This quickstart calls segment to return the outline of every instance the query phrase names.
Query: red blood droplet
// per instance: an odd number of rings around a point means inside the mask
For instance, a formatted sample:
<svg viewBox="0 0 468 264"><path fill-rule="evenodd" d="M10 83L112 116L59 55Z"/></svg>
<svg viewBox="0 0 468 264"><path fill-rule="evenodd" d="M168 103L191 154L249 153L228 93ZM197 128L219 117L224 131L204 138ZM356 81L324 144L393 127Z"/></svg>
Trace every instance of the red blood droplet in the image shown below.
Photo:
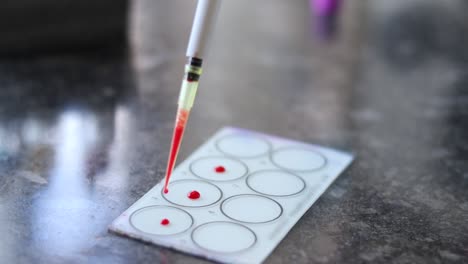
<svg viewBox="0 0 468 264"><path fill-rule="evenodd" d="M215 171L218 173L224 173L226 171L225 167L221 166L217 166L216 168L215 166Z"/></svg>
<svg viewBox="0 0 468 264"><path fill-rule="evenodd" d="M166 218L165 218L161 220L161 225L164 225L165 226L170 224L170 221Z"/></svg>
<svg viewBox="0 0 468 264"><path fill-rule="evenodd" d="M194 190L194 191L189 192L189 194L187 195L189 199L199 199L200 197L200 193L198 191Z"/></svg>
<svg viewBox="0 0 468 264"><path fill-rule="evenodd" d="M166 194L169 192L168 188L165 188L163 192Z"/></svg>

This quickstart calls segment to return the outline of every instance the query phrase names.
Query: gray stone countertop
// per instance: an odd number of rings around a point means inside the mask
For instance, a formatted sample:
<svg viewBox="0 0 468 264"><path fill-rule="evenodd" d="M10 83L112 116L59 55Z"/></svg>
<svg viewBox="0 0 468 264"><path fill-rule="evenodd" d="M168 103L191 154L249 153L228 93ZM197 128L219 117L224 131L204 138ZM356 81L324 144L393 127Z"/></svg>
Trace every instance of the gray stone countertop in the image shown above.
<svg viewBox="0 0 468 264"><path fill-rule="evenodd" d="M263 0L257 1L224 1L217 27L180 155L181 161L217 130L226 125L250 129L354 152L357 158L353 164L308 211L268 258L267 263L468 263L468 41L468 18L464 1L344 1L336 34L327 40L317 38L313 26L316 22L305 1ZM163 1L142 0L131 3L129 34L130 49L127 55L55 55L32 58L0 60L0 263L207 263L198 258L108 233L109 223L162 179L165 169L184 60L184 52L194 6L185 0Z"/></svg>

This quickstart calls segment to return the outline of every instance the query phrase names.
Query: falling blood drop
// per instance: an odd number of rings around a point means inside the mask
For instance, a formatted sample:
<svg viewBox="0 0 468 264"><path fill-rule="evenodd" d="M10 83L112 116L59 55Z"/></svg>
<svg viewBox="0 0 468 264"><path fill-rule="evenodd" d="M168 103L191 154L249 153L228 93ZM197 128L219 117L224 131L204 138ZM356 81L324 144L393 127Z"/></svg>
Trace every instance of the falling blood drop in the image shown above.
<svg viewBox="0 0 468 264"><path fill-rule="evenodd" d="M226 171L225 167L221 166L217 166L215 169L216 172L219 173L224 173Z"/></svg>
<svg viewBox="0 0 468 264"><path fill-rule="evenodd" d="M199 199L200 197L200 193L198 191L194 190L195 191L192 191L187 195L189 199L196 200L194 199Z"/></svg>
<svg viewBox="0 0 468 264"><path fill-rule="evenodd" d="M166 194L169 192L168 188L165 188L164 191L165 195Z"/></svg>
<svg viewBox="0 0 468 264"><path fill-rule="evenodd" d="M161 225L164 225L165 226L170 224L170 221L166 218L165 218L161 220Z"/></svg>

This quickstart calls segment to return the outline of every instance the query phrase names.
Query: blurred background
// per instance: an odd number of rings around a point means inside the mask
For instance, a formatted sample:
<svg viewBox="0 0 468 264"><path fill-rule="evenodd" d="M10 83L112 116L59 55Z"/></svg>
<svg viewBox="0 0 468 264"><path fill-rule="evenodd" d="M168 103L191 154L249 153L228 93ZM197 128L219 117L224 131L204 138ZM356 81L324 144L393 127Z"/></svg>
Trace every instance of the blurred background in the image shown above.
<svg viewBox="0 0 468 264"><path fill-rule="evenodd" d="M39 53L76 52L107 47L126 47L126 31L128 7L129 3L125 0L81 1L63 0L65 1L47 0L41 2L25 0L6 0L2 2L0 14L0 30L2 34L0 45L0 51L3 56L25 54L33 55Z"/></svg>
<svg viewBox="0 0 468 264"><path fill-rule="evenodd" d="M223 0L196 101L180 153L181 161L220 127L236 126L350 151L358 157L349 170L337 180L295 227L268 259L266 263L468 263L468 194L468 48L468 2L463 0ZM206 263L186 255L109 234L106 227L118 215L162 179L166 164L188 38L196 4L196 0L80 0L3 0L0 4L0 173L0 263L84 263Z"/></svg>

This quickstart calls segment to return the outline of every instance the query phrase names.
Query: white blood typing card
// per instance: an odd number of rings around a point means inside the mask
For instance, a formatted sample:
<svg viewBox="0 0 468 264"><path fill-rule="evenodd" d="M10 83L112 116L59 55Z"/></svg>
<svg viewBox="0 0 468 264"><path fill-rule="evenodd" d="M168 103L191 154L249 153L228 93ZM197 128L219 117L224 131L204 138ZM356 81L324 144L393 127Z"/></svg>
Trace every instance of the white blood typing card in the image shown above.
<svg viewBox="0 0 468 264"><path fill-rule="evenodd" d="M110 226L110 230L123 235L212 260L227 263L262 263L302 216L350 163L353 158L350 154L331 149L236 128L224 128L219 131L174 170L167 195L163 193L163 182L159 183L115 220Z"/></svg>

